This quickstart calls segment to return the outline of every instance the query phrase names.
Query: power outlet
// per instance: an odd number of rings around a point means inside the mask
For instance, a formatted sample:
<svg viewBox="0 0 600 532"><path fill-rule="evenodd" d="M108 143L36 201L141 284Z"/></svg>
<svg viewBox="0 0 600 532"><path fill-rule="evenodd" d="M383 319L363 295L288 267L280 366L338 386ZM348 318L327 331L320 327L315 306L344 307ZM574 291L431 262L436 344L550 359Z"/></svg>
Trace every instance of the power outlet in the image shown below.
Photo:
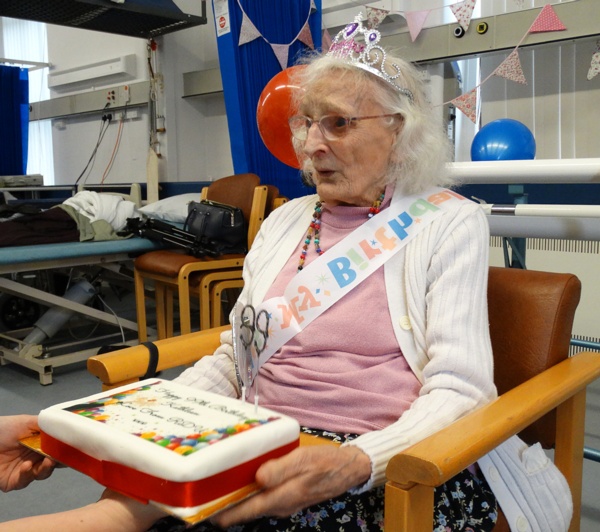
<svg viewBox="0 0 600 532"><path fill-rule="evenodd" d="M115 89L109 89L107 92L106 97L107 107L115 105L117 100L117 95Z"/></svg>

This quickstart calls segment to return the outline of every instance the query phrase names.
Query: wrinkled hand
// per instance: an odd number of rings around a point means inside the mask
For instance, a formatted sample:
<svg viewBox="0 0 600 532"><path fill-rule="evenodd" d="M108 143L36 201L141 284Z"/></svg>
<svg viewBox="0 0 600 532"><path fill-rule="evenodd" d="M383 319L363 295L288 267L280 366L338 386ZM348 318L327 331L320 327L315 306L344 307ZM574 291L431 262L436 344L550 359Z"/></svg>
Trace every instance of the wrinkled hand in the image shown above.
<svg viewBox="0 0 600 532"><path fill-rule="evenodd" d="M39 431L37 423L37 416L23 415L0 417L0 490L6 492L21 489L25 487L35 480L42 480L48 478L56 465L55 462L19 444L20 439L31 435Z"/></svg>
<svg viewBox="0 0 600 532"><path fill-rule="evenodd" d="M304 508L340 495L349 489L367 481L371 473L370 458L358 448L353 446L337 447L326 445L299 447L284 457L266 462L257 470L256 479L262 491L238 504L219 513L212 522L224 528L235 524L252 520L262 516L286 517Z"/></svg>

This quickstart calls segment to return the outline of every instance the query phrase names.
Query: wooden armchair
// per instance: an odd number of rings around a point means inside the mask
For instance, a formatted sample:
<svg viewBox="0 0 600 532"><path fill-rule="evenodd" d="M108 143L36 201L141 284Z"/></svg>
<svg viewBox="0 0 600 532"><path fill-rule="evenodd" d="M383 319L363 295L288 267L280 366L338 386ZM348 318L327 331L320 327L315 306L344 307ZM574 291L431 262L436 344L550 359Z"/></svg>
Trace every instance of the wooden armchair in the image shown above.
<svg viewBox="0 0 600 532"><path fill-rule="evenodd" d="M600 353L580 353L568 359L570 335L581 288L579 280L573 275L491 267L488 287L490 328L494 353L497 385L501 396L495 401L466 416L439 432L394 456L388 465L385 501L385 532L432 532L433 489L447 480L517 432L529 443L542 440L544 446L555 446L555 462L569 482L574 499L574 514L570 530L579 531L586 386L600 375ZM88 371L100 378L105 389L132 382L147 374L149 355L147 348L141 345L115 352L93 357L88 360ZM211 354L218 345L220 332L229 328L225 326L156 342L159 352L157 370L191 363L203 356ZM495 531L510 530L502 517Z"/></svg>

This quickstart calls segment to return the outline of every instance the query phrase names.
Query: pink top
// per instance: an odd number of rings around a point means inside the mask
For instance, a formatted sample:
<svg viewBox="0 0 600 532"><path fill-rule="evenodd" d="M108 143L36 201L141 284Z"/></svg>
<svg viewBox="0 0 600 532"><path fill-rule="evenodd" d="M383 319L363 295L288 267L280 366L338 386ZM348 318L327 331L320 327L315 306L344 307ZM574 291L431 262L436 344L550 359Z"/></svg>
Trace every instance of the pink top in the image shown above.
<svg viewBox="0 0 600 532"><path fill-rule="evenodd" d="M380 429L396 421L418 396L420 384L403 357L394 334L386 298L383 268L380 268L337 303L327 310L286 344L261 368L258 378L260 405L296 418L301 425L338 432L359 433ZM323 204L320 246L325 252L366 220L369 209L364 207L335 206L330 208ZM303 240L278 276L266 295L266 299L281 296L290 279L296 274ZM305 267L318 256L312 241L305 261ZM383 208L389 205L392 192L387 190Z"/></svg>

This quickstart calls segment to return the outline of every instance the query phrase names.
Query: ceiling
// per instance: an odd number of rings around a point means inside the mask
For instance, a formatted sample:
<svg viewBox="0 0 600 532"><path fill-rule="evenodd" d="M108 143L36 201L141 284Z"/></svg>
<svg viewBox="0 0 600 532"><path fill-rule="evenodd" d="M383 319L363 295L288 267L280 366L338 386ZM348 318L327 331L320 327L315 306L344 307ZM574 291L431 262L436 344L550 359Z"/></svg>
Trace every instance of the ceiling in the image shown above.
<svg viewBox="0 0 600 532"><path fill-rule="evenodd" d="M90 30L148 39L198 25L207 24L205 0L201 0L202 16L189 15L182 12L171 0L94 0L0 0L0 16L10 17Z"/></svg>

